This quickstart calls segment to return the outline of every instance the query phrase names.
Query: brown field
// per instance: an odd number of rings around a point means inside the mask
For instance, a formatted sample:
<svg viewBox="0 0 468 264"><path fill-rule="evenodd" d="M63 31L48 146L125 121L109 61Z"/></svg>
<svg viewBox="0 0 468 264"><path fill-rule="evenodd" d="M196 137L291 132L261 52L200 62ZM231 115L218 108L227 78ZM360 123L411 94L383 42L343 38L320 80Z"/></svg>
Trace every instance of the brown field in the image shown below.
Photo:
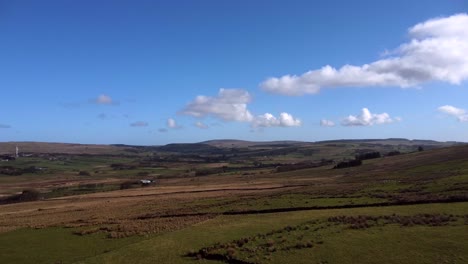
<svg viewBox="0 0 468 264"><path fill-rule="evenodd" d="M173 218L169 217L154 217L150 219L138 220L138 217L149 214L157 214L163 216L169 216L175 212L191 214L195 210L189 206L192 201L206 199L221 200L233 198L240 199L247 197L271 194L299 188L291 184L290 180L286 181L271 179L257 179L246 182L244 178L237 176L230 177L222 182L213 183L214 176L198 177L195 184L193 179L176 179L162 180L158 186L101 193L56 198L40 201L6 205L0 206L0 232L3 232L25 227L35 228L57 226L90 227L97 232L99 229L107 231L116 236L120 234L128 235L135 234L151 233L180 228L213 217L212 215L190 216ZM301 184L301 181L295 181L294 184ZM203 206L199 206L195 209L202 209Z"/></svg>

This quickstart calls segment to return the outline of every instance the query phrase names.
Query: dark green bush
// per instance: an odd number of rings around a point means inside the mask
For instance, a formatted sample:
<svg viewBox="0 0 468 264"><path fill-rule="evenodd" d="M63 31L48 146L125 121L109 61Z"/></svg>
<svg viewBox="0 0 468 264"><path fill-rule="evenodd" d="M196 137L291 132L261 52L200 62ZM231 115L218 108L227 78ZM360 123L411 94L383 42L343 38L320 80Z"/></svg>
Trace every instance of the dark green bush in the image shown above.
<svg viewBox="0 0 468 264"><path fill-rule="evenodd" d="M91 176L90 172L86 171L79 171L78 175L81 176Z"/></svg>

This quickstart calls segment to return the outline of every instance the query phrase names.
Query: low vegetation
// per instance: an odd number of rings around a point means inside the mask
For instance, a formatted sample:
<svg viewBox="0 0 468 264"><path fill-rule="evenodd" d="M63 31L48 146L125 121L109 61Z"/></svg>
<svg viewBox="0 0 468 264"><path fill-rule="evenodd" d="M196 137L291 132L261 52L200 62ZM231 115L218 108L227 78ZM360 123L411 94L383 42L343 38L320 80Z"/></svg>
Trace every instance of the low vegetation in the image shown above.
<svg viewBox="0 0 468 264"><path fill-rule="evenodd" d="M55 263L185 263L214 262L223 263L374 263L375 259L385 259L385 263L466 263L468 259L468 245L464 238L468 231L468 148L464 145L438 149L432 142L388 141L338 141L315 144L303 143L260 144L211 142L194 145L172 145L166 148L153 147L111 146L109 152L96 154L42 153L2 162L2 166L24 171L21 175L0 174L0 253L0 263ZM359 161L360 166L350 166L349 161ZM49 233L51 243L42 243ZM23 254L25 244L31 249ZM422 144L426 151L417 151Z"/></svg>
<svg viewBox="0 0 468 264"><path fill-rule="evenodd" d="M0 204L16 203L23 202L27 202L40 200L43 196L40 192L34 189L28 189L24 190L19 194L12 195L5 198L0 198Z"/></svg>

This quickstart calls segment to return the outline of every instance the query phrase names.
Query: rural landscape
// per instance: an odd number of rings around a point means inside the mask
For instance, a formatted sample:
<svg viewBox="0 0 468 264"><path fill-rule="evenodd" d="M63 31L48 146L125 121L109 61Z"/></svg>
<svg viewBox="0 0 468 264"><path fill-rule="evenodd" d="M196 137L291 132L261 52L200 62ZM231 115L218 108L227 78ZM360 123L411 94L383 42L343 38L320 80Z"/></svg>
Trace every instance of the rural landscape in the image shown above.
<svg viewBox="0 0 468 264"><path fill-rule="evenodd" d="M0 252L0 264L468 264L468 1L464 0L352 0L309 1L305 0L40 0L0 1Z"/></svg>
<svg viewBox="0 0 468 264"><path fill-rule="evenodd" d="M22 142L0 143L2 161L0 165L1 204L0 209L0 263L374 263L377 258L386 263L466 263L468 259L468 170L468 145L461 143L398 139L381 140L345 140L314 142L279 141L275 142L253 142L234 140L216 140L191 144L170 144L162 146L98 145ZM26 247L29 254L22 254Z"/></svg>

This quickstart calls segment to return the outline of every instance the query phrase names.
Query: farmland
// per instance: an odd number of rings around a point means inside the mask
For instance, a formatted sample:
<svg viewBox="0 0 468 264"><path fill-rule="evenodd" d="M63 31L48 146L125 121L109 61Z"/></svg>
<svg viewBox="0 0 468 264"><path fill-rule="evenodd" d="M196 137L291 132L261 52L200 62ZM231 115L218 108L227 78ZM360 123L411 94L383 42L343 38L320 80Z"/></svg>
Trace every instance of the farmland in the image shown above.
<svg viewBox="0 0 468 264"><path fill-rule="evenodd" d="M349 140L311 143L305 142L274 142L212 141L195 144L174 144L158 147L128 146L124 145L100 146L36 143L0 143L2 154L8 154L12 146L19 145L26 155L1 163L4 174L0 174L1 197L0 214L0 263L56 263L357 263L373 263L379 258L385 263L466 263L468 259L468 244L464 238L468 233L468 147L463 144L390 139L357 141ZM370 153L380 153L363 160L361 165L334 169L338 163L356 159ZM27 201L21 200L26 190L33 190L38 196ZM143 178L154 182L148 185L140 184ZM29 249L28 254L21 253L26 245Z"/></svg>

